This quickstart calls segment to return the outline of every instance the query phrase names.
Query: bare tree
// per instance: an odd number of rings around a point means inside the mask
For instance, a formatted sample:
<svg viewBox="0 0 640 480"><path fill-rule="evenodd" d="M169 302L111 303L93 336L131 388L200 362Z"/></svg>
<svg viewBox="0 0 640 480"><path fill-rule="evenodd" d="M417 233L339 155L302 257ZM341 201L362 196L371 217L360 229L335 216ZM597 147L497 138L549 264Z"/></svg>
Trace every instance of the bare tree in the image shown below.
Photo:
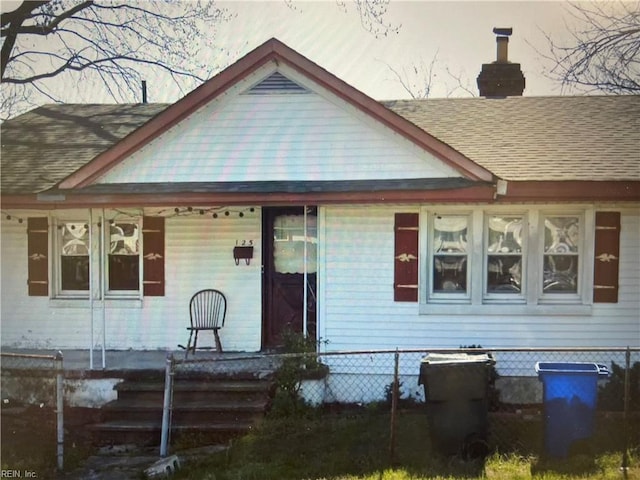
<svg viewBox="0 0 640 480"><path fill-rule="evenodd" d="M427 65L422 58L420 63L409 68L409 71L404 67L399 71L387 64L388 69L392 72L405 91L414 99L428 98L431 93L435 75L434 68L436 64L438 52L436 53Z"/></svg>
<svg viewBox="0 0 640 480"><path fill-rule="evenodd" d="M461 73L456 74L447 66L443 67L439 66L438 53L437 51L429 63L426 63L422 58L419 63L408 68L403 67L400 71L387 64L387 68L393 73L396 79L407 93L414 99L423 99L432 97L436 88L441 87L446 97L457 95L459 92L472 97L476 95L470 86L463 81ZM454 85L449 84L452 79L454 81Z"/></svg>
<svg viewBox="0 0 640 480"><path fill-rule="evenodd" d="M386 36L390 33L398 33L402 25L394 25L385 20L390 0L352 0L360 19L363 29L374 35L377 38L382 36ZM348 9L344 0L336 0L336 4L346 12Z"/></svg>
<svg viewBox="0 0 640 480"><path fill-rule="evenodd" d="M176 0L133 2L113 0L40 0L22 2L16 9L1 12L1 31L2 113L5 118L29 107L47 101L59 101L59 93L53 80L65 74L65 85L76 85L83 81L107 91L114 101L129 102L140 99L141 69L160 71L169 75L181 91L190 91L220 67L203 61L212 58L216 25L229 19L230 15L226 10L218 8L213 1L181 2Z"/></svg>
<svg viewBox="0 0 640 480"><path fill-rule="evenodd" d="M559 43L546 34L550 53L544 54L551 66L545 73L549 78L560 81L564 89L574 87L617 94L640 93L640 2L602 2L569 4L568 10L579 27L567 27L571 34L571 41L565 44Z"/></svg>

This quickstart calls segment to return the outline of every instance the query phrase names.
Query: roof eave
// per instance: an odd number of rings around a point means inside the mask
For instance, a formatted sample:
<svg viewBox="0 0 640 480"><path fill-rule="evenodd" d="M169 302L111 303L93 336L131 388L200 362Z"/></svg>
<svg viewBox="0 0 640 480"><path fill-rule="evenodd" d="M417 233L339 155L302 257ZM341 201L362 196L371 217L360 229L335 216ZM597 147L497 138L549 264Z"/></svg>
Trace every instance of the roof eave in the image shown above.
<svg viewBox="0 0 640 480"><path fill-rule="evenodd" d="M243 193L233 192L211 193L199 193L185 192L168 196L164 194L129 194L125 195L109 194L81 194L65 195L58 192L52 195L2 195L2 208L39 209L127 207L180 206L191 205L203 206L256 205L263 206L297 204L361 204L384 203L415 203L487 202L493 200L495 193L495 186L488 184L480 184L475 186L449 189L427 190L394 190L335 192L293 192L271 193L265 192Z"/></svg>
<svg viewBox="0 0 640 480"><path fill-rule="evenodd" d="M577 180L570 180L566 181L508 181L506 195L498 195L498 201L506 203L515 202L564 202L573 201L588 202L601 201L636 202L640 201L640 180L581 181Z"/></svg>

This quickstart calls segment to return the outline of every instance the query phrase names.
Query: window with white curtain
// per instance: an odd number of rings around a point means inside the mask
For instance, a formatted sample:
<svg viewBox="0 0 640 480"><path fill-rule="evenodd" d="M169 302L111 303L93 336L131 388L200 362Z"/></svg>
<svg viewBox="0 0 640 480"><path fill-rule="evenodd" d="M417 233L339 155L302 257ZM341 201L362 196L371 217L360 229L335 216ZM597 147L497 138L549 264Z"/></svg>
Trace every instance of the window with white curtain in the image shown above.
<svg viewBox="0 0 640 480"><path fill-rule="evenodd" d="M279 215L274 220L274 256L275 268L278 273L305 273L305 242L306 244L306 273L315 273L317 269L317 217L313 215L306 215L306 235L305 231L305 215Z"/></svg>
<svg viewBox="0 0 640 480"><path fill-rule="evenodd" d="M526 254L526 224L523 215L494 215L485 216L485 253L486 257L485 282L485 292L488 298L511 297L521 297L526 288L526 266L525 262Z"/></svg>
<svg viewBox="0 0 640 480"><path fill-rule="evenodd" d="M430 239L431 249L430 253L432 269L431 297L468 297L469 289L468 267L469 263L469 215L435 215L433 219Z"/></svg>
<svg viewBox="0 0 640 480"><path fill-rule="evenodd" d="M139 291L140 279L140 228L138 222L134 220L127 221L113 221L109 223L106 233L108 250L107 255L107 285L109 293L131 293Z"/></svg>
<svg viewBox="0 0 640 480"><path fill-rule="evenodd" d="M542 288L543 294L556 294L565 295L578 293L581 234L581 226L580 217L576 215L548 215L543 217L544 229L544 243L542 263L543 274L542 279Z"/></svg>
<svg viewBox="0 0 640 480"><path fill-rule="evenodd" d="M565 314L579 314L587 311L591 304L589 295L594 280L583 267L585 253L591 248L593 240L586 238L584 232L594 228L595 211L584 209L546 211L532 206L509 209L500 206L489 209L466 210L456 207L435 211L423 208L421 228L427 230L421 237L421 252L420 301L424 306L421 313L454 314L465 314L482 312L497 313L500 304L510 304L518 312L534 314L548 312L548 305L555 305L558 312Z"/></svg>
<svg viewBox="0 0 640 480"><path fill-rule="evenodd" d="M56 284L57 296L88 296L89 288L89 229L88 222L82 221L58 221L57 226L57 234L54 239L57 252L56 259L57 273Z"/></svg>

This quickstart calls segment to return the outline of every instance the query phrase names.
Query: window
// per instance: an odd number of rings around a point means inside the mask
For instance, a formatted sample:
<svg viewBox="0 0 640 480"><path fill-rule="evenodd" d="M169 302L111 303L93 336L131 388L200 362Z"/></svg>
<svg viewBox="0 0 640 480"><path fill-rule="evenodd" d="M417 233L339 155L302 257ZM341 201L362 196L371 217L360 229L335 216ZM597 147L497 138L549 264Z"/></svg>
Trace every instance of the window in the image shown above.
<svg viewBox="0 0 640 480"><path fill-rule="evenodd" d="M434 212L425 206L421 209L419 229L420 261L419 292L420 312L424 314L501 314L504 310L501 305L510 305L510 312L525 315L544 315L550 312L566 315L590 314L592 301L601 301L602 293L590 297L593 289L611 291L615 300L617 270L613 269L609 277L595 285L592 271L585 263L595 246L595 240L584 232L596 231L596 212L592 210L544 211L537 208L494 206L488 211L477 209L472 212L456 206ZM611 240L599 255L603 260L596 259L596 265L618 257L616 217L607 224L599 227L601 235L610 234Z"/></svg>
<svg viewBox="0 0 640 480"><path fill-rule="evenodd" d="M60 212L66 217L28 217L27 242L28 293L31 296L49 296L63 300L89 299L90 282L93 281L94 299L113 298L122 298L130 299L141 294L145 296L165 296L165 218L161 216L128 217L122 220L94 221L93 226L89 220L81 221L82 216L71 212ZM144 244L140 242L144 235ZM49 289L49 277L52 285Z"/></svg>
<svg viewBox="0 0 640 480"><path fill-rule="evenodd" d="M138 222L110 222L107 245L109 245L107 271L108 269L108 292L135 292L139 291L140 285L140 272L139 227Z"/></svg>
<svg viewBox="0 0 640 480"><path fill-rule="evenodd" d="M58 226L60 251L60 286L61 292L88 292L89 288L89 228L87 224L83 222L65 222Z"/></svg>
<svg viewBox="0 0 640 480"><path fill-rule="evenodd" d="M469 217L465 215L436 215L434 219L431 240L432 277L431 290L433 298L442 297L468 297L468 276L469 254L468 239Z"/></svg>
<svg viewBox="0 0 640 480"><path fill-rule="evenodd" d="M524 292L525 266L523 259L525 255L525 243L526 239L523 216L502 215L491 215L486 218L485 224L486 232L486 273L485 282L486 294L490 297L506 296L504 298L519 296Z"/></svg>
<svg viewBox="0 0 640 480"><path fill-rule="evenodd" d="M544 221L544 236L543 269L542 290L544 294L578 294L578 278L579 270L581 230L579 216L545 216Z"/></svg>
<svg viewBox="0 0 640 480"><path fill-rule="evenodd" d="M306 215L306 227L304 215L279 215L274 220L274 261L276 272L281 273L303 273L306 269L307 273L315 273L317 269L317 217L313 215ZM305 248L306 250L306 267L305 265Z"/></svg>

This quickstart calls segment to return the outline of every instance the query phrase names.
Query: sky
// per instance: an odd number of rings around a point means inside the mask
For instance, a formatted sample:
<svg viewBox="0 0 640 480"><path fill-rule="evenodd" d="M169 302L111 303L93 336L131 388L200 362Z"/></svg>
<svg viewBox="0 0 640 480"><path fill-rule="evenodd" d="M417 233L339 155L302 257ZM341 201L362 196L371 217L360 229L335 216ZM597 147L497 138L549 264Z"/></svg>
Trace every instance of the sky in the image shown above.
<svg viewBox="0 0 640 480"><path fill-rule="evenodd" d="M543 53L549 52L545 32L557 39L567 38L568 32L565 20L570 21L566 2L533 1L527 2L502 1L498 2L476 1L405 1L391 0L385 18L390 24L400 27L398 32L377 38L362 27L355 7L347 1L342 9L335 1L311 2L295 2L292 9L282 1L220 2L238 16L218 29L218 39L239 57L272 37L277 38L295 50L368 95L378 100L407 98L411 95L402 85L394 71L400 74L407 83L423 78L425 74L410 76L413 67L427 67L435 57L435 74L431 97L470 96L469 92L456 87L461 84L477 94L476 79L483 64L496 60L496 38L492 31L494 27L513 27L509 47L509 60L520 64L526 79L525 96L561 95L560 86L543 76Z"/></svg>
<svg viewBox="0 0 640 480"><path fill-rule="evenodd" d="M387 100L409 98L418 91L417 84L425 79L429 64L434 64L430 97L465 96L477 95L476 79L484 63L496 60L496 38L492 31L494 27L513 27L513 32L509 44L509 60L520 64L526 80L525 96L537 96L571 94L543 75L544 63L543 54L549 52L546 34L561 43L571 37L566 22L572 23L568 2L554 1L475 1L390 0L383 20L397 29L385 35L374 36L363 27L353 0L300 1L296 0L234 0L216 2L234 14L230 21L217 25L205 34L215 35L215 44L223 47L227 55L217 58L217 52L211 52L211 65L227 66L272 37L276 38L333 74L376 100ZM181 92L162 76L150 75L146 78L149 102L171 103L176 101L187 92ZM97 95L94 86L77 84L72 85L61 84L59 98L65 102L111 102L110 98ZM4 11L17 4L12 0L0 0ZM398 75L410 86L408 90L399 79ZM141 100L132 98L133 103Z"/></svg>

